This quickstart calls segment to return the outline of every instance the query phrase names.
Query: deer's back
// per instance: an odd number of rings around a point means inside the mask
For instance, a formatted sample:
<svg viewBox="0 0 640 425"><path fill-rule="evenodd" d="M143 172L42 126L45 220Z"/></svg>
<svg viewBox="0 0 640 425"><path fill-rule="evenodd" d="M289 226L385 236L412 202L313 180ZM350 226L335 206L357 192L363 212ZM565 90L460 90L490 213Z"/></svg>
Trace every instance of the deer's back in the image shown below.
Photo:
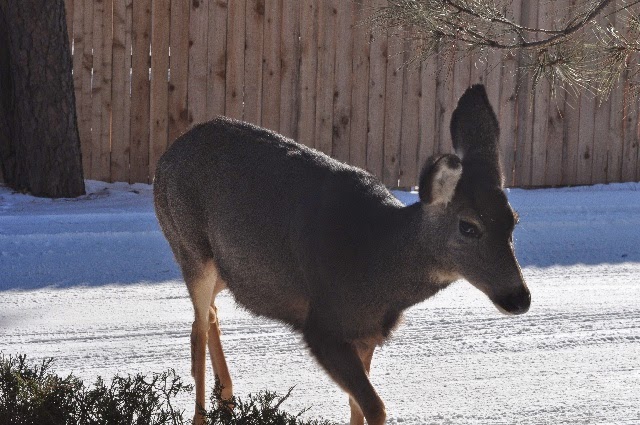
<svg viewBox="0 0 640 425"><path fill-rule="evenodd" d="M372 176L361 170L348 166L278 135L248 124L221 118L194 128L174 142L158 163L154 191L159 220L172 248L184 251L185 256L176 255L184 271L193 259L213 259L236 300L255 313L283 320L297 327L302 326L302 317L312 302L330 303L322 297L350 296L367 273L366 245L376 243L370 239L372 227L385 212L399 206L399 202Z"/></svg>

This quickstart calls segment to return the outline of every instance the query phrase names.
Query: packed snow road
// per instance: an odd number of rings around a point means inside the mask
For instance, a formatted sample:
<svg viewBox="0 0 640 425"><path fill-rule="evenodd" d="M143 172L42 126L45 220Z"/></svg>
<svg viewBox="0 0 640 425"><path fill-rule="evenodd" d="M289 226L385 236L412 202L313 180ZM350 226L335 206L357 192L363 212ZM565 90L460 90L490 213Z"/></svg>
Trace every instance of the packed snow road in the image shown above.
<svg viewBox="0 0 640 425"><path fill-rule="evenodd" d="M528 191L512 190L507 194L522 220L515 233L517 254L534 299L529 313L516 317L503 317L479 291L462 281L408 311L402 324L387 344L375 352L371 378L387 406L390 424L640 424L640 183L582 188ZM16 194L0 186L0 349L4 354L27 353L32 360L52 356L60 373L73 372L91 383L97 377L174 368L189 382L189 336L192 314L190 302L169 249L158 228L153 213L149 186L89 183L90 194L79 200L43 200ZM231 295L223 293L218 299L224 343L236 393L241 395L267 388L283 393L291 386L297 386L286 408L291 411L312 407L305 417L322 417L344 423L348 417L347 397L331 382L308 355L299 337L277 323L254 317L234 304ZM397 194L406 202L414 202L414 195ZM191 398L183 399L183 406L191 411Z"/></svg>

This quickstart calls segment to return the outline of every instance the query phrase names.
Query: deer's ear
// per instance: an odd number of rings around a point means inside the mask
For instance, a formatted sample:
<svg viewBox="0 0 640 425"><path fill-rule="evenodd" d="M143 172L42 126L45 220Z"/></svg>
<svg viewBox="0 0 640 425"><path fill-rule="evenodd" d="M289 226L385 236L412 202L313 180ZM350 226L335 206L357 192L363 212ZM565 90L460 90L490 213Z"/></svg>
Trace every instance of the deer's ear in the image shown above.
<svg viewBox="0 0 640 425"><path fill-rule="evenodd" d="M457 184L462 174L462 164L460 158L452 154L446 154L444 155L431 157L425 165L421 173L419 189L419 196L421 201L428 204L448 204L453 198Z"/></svg>
<svg viewBox="0 0 640 425"><path fill-rule="evenodd" d="M476 170L481 170L482 178L485 184L502 186L503 180L499 156L499 125L495 114L489 102L486 91L483 85L474 85L465 91L459 100L457 106L452 115L450 127L453 146L456 153L462 160L466 169L470 167ZM473 174L477 174L474 170Z"/></svg>

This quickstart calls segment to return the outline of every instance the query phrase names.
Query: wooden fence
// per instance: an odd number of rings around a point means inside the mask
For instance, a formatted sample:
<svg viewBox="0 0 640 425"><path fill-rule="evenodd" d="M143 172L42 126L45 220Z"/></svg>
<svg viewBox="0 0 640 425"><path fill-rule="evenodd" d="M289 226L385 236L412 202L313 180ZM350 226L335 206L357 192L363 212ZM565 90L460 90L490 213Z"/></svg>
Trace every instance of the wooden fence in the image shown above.
<svg viewBox="0 0 640 425"><path fill-rule="evenodd" d="M430 154L452 151L448 127L455 101L471 83L485 83L502 127L501 148L508 186L539 186L584 184L639 180L638 154L638 100L625 95L624 82L601 107L591 96L549 98L549 87L542 83L532 99L515 57L505 60L503 68L484 69L468 59L453 61L435 58L416 66L403 67L411 47L395 44L385 35L372 36L360 22L371 14L371 7L386 4L381 0L66 0L69 32L74 41L74 78L85 178L109 181L151 182L156 161L173 140L192 125L221 114L262 125L378 175L390 187L408 187L416 184L421 164ZM554 7L537 8L537 2L513 1L513 11L525 25L553 25Z"/></svg>

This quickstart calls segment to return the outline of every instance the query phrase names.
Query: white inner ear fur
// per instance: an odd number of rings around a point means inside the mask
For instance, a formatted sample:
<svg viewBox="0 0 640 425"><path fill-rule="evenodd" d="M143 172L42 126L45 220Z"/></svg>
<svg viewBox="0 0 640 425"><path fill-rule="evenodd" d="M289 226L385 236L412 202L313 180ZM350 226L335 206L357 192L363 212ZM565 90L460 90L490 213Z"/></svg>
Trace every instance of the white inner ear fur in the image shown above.
<svg viewBox="0 0 640 425"><path fill-rule="evenodd" d="M431 204L441 204L445 206L451 201L455 193L455 189L462 174L462 165L458 162L455 167L451 168L447 161L441 161L435 166L437 167L432 180L432 197Z"/></svg>

